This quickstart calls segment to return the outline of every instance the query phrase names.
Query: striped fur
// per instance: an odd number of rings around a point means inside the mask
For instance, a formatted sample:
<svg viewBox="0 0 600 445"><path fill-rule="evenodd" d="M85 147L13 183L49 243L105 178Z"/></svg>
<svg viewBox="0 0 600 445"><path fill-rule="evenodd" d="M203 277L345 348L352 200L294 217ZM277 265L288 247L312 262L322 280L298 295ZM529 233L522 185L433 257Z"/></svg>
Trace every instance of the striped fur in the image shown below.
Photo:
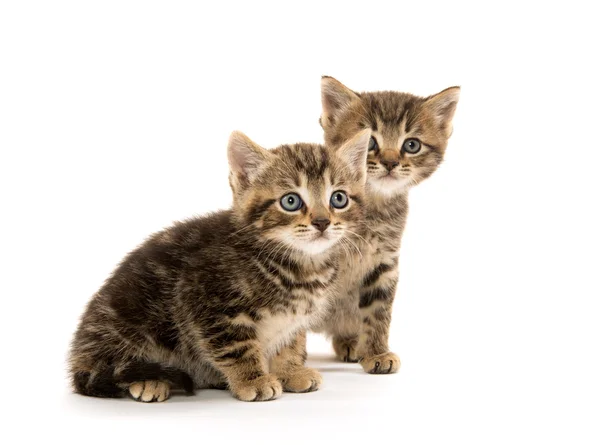
<svg viewBox="0 0 600 445"><path fill-rule="evenodd" d="M89 303L73 339L70 355L70 370L75 391L85 395L103 397L119 397L128 393L137 401L164 401L174 389L181 388L189 392L196 388L227 387L241 400L270 400L279 396L283 390L302 392L317 389L321 381L318 372L305 368L304 333L325 314L340 280L338 271L340 254L349 251L351 233L362 233L366 151L369 135L367 130L334 153L318 144L285 145L272 150L262 149L240 133L233 133L229 146L230 180L234 196L233 209L178 223L154 235L125 258ZM303 208L290 214L281 207L280 198L291 191L299 193L306 203ZM353 197L346 208L339 210L329 204L331 193L340 189ZM316 215L331 219L331 225L322 233L311 224Z"/></svg>
<svg viewBox="0 0 600 445"><path fill-rule="evenodd" d="M366 233L355 241L361 252L356 252L343 263L340 272L343 289L337 298L326 321L315 329L332 336L334 349L342 361L359 361L367 373L395 373L400 367L399 357L389 351L388 338L393 304L398 278L398 255L408 210L408 190L431 175L441 163L452 131L452 121L460 91L458 87L449 88L436 95L424 98L405 93L387 91L383 92L356 93L331 77L323 77L322 82L322 96L323 110L320 121L324 131L326 144L334 149L341 146L358 132L371 128L373 139L367 160L368 176L366 187ZM411 145L416 139L421 149L416 153L410 153Z"/></svg>

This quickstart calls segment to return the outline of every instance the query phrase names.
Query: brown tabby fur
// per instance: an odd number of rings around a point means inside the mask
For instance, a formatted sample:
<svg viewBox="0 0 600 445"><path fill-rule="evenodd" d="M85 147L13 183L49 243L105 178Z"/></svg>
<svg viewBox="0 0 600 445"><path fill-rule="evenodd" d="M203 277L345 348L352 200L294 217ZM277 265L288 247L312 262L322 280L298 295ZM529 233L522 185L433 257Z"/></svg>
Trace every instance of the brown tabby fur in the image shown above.
<svg viewBox="0 0 600 445"><path fill-rule="evenodd" d="M401 363L397 355L389 351L388 338L392 308L398 277L398 255L408 210L408 190L430 176L442 162L449 138L452 132L452 121L461 88L453 87L426 98L393 91L356 93L333 78L325 76L322 80L322 98L323 110L320 122L324 130L326 145L335 148L340 147L357 133L367 128L371 129L379 147L369 151L367 162L368 167L366 215L366 231L359 243L360 253L356 253L344 263L340 273L344 276L343 289L325 322L315 329L332 336L334 349L338 358L344 361L359 361L366 372L377 374L397 372ZM409 154L402 146L408 138L415 138L423 145L417 154Z"/></svg>
<svg viewBox="0 0 600 445"><path fill-rule="evenodd" d="M370 131L364 131L334 153L318 144L283 145L273 150L262 149L240 133L233 133L228 148L234 204L232 209L182 222L155 234L126 257L89 303L74 337L70 354L70 370L75 391L88 396L118 397L128 393L135 399L146 402L166 400L173 388L184 388L187 392L206 387L228 387L236 398L247 401L275 399L284 391L303 392L317 390L322 381L319 373L304 366L306 356L304 331L314 325L326 311L337 288L339 256L350 248L351 238L362 231L366 153ZM281 207L280 198L290 192L298 192L306 204L299 210L289 213ZM329 202L331 193L338 190L346 191L350 201L346 209L335 209ZM322 232L314 226L316 218L327 218L332 223Z"/></svg>

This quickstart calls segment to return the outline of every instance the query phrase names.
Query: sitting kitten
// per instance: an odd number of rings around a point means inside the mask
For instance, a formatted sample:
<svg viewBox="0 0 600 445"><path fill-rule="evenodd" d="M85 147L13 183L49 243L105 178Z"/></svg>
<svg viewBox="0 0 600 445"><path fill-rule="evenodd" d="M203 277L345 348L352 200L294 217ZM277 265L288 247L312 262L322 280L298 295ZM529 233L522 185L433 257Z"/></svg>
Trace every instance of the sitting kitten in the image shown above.
<svg viewBox="0 0 600 445"><path fill-rule="evenodd" d="M316 390L322 381L318 372L304 367L304 332L324 314L336 288L339 252L347 251L348 234L361 230L362 208L370 129L359 134L334 153L317 144L284 145L272 150L264 150L240 133L233 133L229 142L230 183L234 194L233 209L179 223L154 235L126 257L89 303L74 338L70 355L70 370L75 391L85 395L101 397L118 397L128 393L136 400L146 402L167 400L172 388L183 388L188 392L205 387L228 387L236 398L246 401L272 400L283 391L302 392Z"/></svg>
<svg viewBox="0 0 600 445"><path fill-rule="evenodd" d="M333 78L325 76L322 80L322 114L320 122L324 130L326 144L333 148L339 147L359 132L369 127L373 132L369 146L365 212L367 232L359 244L361 253L354 255L341 271L345 278L345 289L339 297L325 323L316 329L332 336L334 349L339 359L352 362L359 361L366 372L377 374L397 372L401 360L388 348L388 337L392 306L398 278L398 254L408 209L408 190L430 176L441 163L452 131L452 122L460 92L460 87L452 87L427 98L392 91L355 93Z"/></svg>

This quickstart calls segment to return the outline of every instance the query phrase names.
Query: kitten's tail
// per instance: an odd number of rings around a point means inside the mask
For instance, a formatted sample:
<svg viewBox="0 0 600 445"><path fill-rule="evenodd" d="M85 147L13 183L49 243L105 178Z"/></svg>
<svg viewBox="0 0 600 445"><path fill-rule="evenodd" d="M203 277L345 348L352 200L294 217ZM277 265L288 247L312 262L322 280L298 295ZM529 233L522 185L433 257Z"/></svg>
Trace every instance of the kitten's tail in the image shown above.
<svg viewBox="0 0 600 445"><path fill-rule="evenodd" d="M173 367L162 365L158 363L151 363L137 361L129 363L120 373L115 373L115 367L106 367L102 371L93 373L83 371L73 372L73 385L76 392L88 396L108 398L112 398L121 397L125 395L127 387L132 383L147 380L157 380L169 383L172 387L182 389L188 394L194 394L194 383L191 377L185 372Z"/></svg>

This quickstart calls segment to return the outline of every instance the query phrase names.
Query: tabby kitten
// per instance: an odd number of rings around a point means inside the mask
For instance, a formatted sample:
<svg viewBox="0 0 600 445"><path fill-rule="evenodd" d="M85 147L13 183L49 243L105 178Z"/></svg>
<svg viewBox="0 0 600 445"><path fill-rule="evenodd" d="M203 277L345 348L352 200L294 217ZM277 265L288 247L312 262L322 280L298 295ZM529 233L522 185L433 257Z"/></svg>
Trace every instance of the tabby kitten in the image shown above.
<svg viewBox="0 0 600 445"><path fill-rule="evenodd" d="M284 145L272 150L265 150L240 133L233 133L229 142L230 183L235 198L232 209L185 221L153 235L125 258L89 303L74 337L70 354L70 371L75 391L88 396L118 397L128 393L136 400L146 402L166 400L174 388L192 392L195 388L228 387L236 398L246 401L272 400L284 391L305 392L318 389L322 379L317 371L305 367L304 332L325 313L337 284L339 253L347 251L348 235L361 230L362 206L370 130L366 130L350 140L334 153L317 144Z"/></svg>
<svg viewBox="0 0 600 445"><path fill-rule="evenodd" d="M341 273L345 278L344 289L332 308L330 316L316 330L325 332L332 337L334 350L340 360L353 362L359 361L366 372L376 374L397 372L401 363L397 355L389 351L388 338L392 307L398 278L398 254L408 209L408 193L410 188L430 176L442 162L449 138L452 132L452 122L460 92L460 87L452 87L430 97L418 97L410 94L391 91L356 93L333 78L325 76L322 80L322 114L320 122L324 130L326 144L333 148L340 147L357 133L367 128L372 130L367 161L368 173L366 188L367 201L365 206L367 231L359 243L361 253L355 255L345 264Z"/></svg>

